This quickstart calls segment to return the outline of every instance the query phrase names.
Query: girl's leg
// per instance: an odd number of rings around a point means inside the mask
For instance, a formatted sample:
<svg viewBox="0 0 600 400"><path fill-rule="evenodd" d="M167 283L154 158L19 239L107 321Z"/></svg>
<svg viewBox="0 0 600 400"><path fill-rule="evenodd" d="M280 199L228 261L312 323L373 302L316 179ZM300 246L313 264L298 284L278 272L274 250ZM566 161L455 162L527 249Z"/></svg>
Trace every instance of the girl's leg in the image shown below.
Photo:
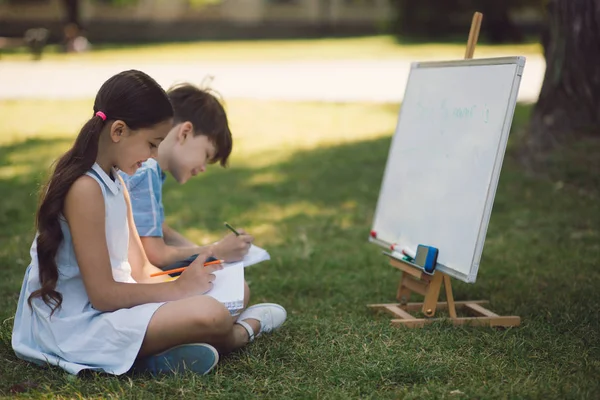
<svg viewBox="0 0 600 400"><path fill-rule="evenodd" d="M212 297L202 295L166 303L155 312L149 323L144 340L140 349L139 356L153 355L175 346L190 343L207 343L212 345L222 353L226 353L243 346L248 343L249 338L246 330L240 324L234 324L235 319L230 314L226 307ZM250 324L256 332L260 329L259 320L249 319L245 321Z"/></svg>

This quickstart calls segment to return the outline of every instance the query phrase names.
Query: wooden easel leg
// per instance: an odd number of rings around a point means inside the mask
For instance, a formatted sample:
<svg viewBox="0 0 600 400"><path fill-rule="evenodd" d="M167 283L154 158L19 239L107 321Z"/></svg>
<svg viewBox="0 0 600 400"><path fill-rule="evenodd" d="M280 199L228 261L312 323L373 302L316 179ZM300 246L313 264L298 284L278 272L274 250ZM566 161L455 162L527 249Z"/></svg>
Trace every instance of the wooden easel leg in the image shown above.
<svg viewBox="0 0 600 400"><path fill-rule="evenodd" d="M445 287L446 296L448 307L448 311L451 318L456 319L457 315L454 301L452 289L451 285L451 281L449 276L445 274L443 274L444 285Z"/></svg>
<svg viewBox="0 0 600 400"><path fill-rule="evenodd" d="M472 59L474 55L474 51L477 43L480 31L481 24L483 16L480 12L475 12L472 21L471 28L469 32L468 40L464 59Z"/></svg>
<svg viewBox="0 0 600 400"><path fill-rule="evenodd" d="M411 293L411 290L405 286L404 285L405 280L410 279L408 274L406 272L402 272L402 273L398 286L396 298L401 305L405 305L409 301Z"/></svg>
<svg viewBox="0 0 600 400"><path fill-rule="evenodd" d="M441 286L443 275L442 273L436 272L433 277L427 288L427 291L425 295L422 311L427 317L431 317L435 315L438 300Z"/></svg>

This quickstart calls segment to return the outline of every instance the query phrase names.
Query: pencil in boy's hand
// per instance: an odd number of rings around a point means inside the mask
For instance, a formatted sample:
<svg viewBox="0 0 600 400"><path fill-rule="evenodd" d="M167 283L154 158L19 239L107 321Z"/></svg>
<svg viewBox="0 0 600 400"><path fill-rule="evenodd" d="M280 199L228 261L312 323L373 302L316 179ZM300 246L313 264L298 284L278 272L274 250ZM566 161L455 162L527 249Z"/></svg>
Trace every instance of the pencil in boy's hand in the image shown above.
<svg viewBox="0 0 600 400"><path fill-rule="evenodd" d="M231 225L226 222L223 224L237 236L241 235L236 231Z"/></svg>
<svg viewBox="0 0 600 400"><path fill-rule="evenodd" d="M183 267L165 271L163 271L151 274L150 277L162 276L163 275L175 273L182 272L188 267L186 266L187 267ZM204 265L205 266L220 264L224 262L223 260L214 260L216 261L205 262Z"/></svg>

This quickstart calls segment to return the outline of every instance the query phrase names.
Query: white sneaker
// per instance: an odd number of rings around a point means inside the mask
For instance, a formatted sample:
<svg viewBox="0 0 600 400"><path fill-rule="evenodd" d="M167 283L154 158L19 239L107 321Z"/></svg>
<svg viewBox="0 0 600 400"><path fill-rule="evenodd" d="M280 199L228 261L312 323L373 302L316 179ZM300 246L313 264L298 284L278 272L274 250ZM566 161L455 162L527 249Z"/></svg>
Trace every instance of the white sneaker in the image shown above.
<svg viewBox="0 0 600 400"><path fill-rule="evenodd" d="M241 313L236 322L245 328L249 336L249 342L253 341L255 337L259 337L262 333L269 333L277 329L285 322L287 315L286 311L281 305L270 303L262 303L249 307ZM256 334L250 325L244 321L247 319L257 319L260 323L260 331Z"/></svg>

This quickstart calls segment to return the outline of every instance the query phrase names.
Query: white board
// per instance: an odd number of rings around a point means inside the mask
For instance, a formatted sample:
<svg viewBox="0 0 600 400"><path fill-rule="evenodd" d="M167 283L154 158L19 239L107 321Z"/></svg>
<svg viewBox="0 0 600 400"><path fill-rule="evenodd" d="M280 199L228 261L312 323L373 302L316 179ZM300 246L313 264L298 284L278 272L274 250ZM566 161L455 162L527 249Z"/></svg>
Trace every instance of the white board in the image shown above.
<svg viewBox="0 0 600 400"><path fill-rule="evenodd" d="M419 244L429 245L439 249L437 269L465 282L475 282L488 226L512 120L522 73L525 63L525 57L507 57L502 58L412 63L395 133L392 139L372 227L376 238L370 237L370 241L388 249L393 244L395 254L400 257L402 247L414 253Z"/></svg>

